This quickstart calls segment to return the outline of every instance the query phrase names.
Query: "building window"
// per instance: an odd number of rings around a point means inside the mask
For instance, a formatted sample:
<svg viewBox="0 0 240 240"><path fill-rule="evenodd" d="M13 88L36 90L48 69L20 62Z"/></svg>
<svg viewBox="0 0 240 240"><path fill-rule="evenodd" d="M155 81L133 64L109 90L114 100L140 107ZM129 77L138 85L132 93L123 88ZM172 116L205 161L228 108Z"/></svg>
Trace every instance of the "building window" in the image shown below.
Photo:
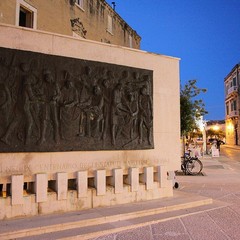
<svg viewBox="0 0 240 240"><path fill-rule="evenodd" d="M23 0L16 0L16 25L19 26L23 27L32 28L36 29L37 25L37 10L33 7L27 3Z"/></svg>
<svg viewBox="0 0 240 240"><path fill-rule="evenodd" d="M237 109L237 102L238 101L234 100L233 105L233 110L236 111Z"/></svg>
<svg viewBox="0 0 240 240"><path fill-rule="evenodd" d="M227 97L228 93L229 85L227 82L225 89L225 94Z"/></svg>
<svg viewBox="0 0 240 240"><path fill-rule="evenodd" d="M111 33L112 35L113 33L113 19L109 14L108 16L108 20L107 31Z"/></svg>
<svg viewBox="0 0 240 240"><path fill-rule="evenodd" d="M236 111L237 109L237 104L236 100L235 100L231 102L231 111Z"/></svg>
<svg viewBox="0 0 240 240"><path fill-rule="evenodd" d="M132 37L133 36L129 35L129 47L132 48L133 46L132 41Z"/></svg>
<svg viewBox="0 0 240 240"><path fill-rule="evenodd" d="M31 28L33 28L33 12L21 6L20 8L19 17L19 26Z"/></svg>
<svg viewBox="0 0 240 240"><path fill-rule="evenodd" d="M76 0L76 4L82 9L84 9L84 0Z"/></svg>
<svg viewBox="0 0 240 240"><path fill-rule="evenodd" d="M236 77L234 77L233 80L233 86L237 86Z"/></svg>
<svg viewBox="0 0 240 240"><path fill-rule="evenodd" d="M226 108L226 114L229 115L229 107L227 103Z"/></svg>

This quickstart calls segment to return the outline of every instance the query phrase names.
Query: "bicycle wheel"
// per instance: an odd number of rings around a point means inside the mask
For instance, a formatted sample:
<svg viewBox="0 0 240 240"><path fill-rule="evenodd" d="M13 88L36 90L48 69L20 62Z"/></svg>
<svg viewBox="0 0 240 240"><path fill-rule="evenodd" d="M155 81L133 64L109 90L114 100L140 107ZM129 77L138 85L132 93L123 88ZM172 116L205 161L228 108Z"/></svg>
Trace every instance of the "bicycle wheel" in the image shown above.
<svg viewBox="0 0 240 240"><path fill-rule="evenodd" d="M186 164L186 169L188 174L193 175L197 175L202 171L203 167L203 166L202 162L198 159L190 159L192 160L188 160Z"/></svg>

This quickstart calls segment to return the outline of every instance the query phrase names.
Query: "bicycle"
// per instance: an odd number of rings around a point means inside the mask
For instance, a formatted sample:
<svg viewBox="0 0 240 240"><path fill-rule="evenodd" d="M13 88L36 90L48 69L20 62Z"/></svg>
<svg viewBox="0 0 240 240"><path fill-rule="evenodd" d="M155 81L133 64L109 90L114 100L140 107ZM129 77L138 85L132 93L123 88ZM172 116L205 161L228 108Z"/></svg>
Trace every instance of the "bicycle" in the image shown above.
<svg viewBox="0 0 240 240"><path fill-rule="evenodd" d="M200 174L203 168L203 164L202 163L198 157L192 157L191 158L190 153L185 153L184 157L182 157L181 169L184 173L186 175L196 175Z"/></svg>

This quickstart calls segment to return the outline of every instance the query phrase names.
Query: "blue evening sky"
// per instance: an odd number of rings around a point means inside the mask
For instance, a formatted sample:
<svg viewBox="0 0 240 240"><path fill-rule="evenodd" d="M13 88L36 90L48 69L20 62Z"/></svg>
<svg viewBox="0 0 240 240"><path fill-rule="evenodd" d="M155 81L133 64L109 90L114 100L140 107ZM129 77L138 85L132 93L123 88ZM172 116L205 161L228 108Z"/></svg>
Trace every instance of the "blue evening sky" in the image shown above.
<svg viewBox="0 0 240 240"><path fill-rule="evenodd" d="M224 89L224 79L234 66L240 62L240 0L140 0L115 0L116 4L116 11L142 38L141 45L141 49L147 51L181 58L180 65L180 76L181 84L184 85L188 80L197 79L197 86L203 88L207 88L208 92L200 96L204 101L209 114L205 116L205 120L220 120L225 118ZM111 5L111 0L106 1Z"/></svg>

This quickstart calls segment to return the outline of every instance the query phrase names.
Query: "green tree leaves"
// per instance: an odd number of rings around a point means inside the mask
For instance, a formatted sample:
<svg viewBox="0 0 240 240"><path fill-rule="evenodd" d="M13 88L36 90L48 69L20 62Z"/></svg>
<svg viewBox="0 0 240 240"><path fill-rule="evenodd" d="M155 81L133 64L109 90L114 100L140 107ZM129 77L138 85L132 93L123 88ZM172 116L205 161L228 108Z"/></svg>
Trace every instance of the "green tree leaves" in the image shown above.
<svg viewBox="0 0 240 240"><path fill-rule="evenodd" d="M185 136L192 131L197 128L196 124L196 120L208 113L205 109L205 105L202 99L195 99L199 94L204 93L208 90L201 88L196 87L197 80L189 80L187 84L182 87L181 85L180 96L180 105L181 125L181 136Z"/></svg>

